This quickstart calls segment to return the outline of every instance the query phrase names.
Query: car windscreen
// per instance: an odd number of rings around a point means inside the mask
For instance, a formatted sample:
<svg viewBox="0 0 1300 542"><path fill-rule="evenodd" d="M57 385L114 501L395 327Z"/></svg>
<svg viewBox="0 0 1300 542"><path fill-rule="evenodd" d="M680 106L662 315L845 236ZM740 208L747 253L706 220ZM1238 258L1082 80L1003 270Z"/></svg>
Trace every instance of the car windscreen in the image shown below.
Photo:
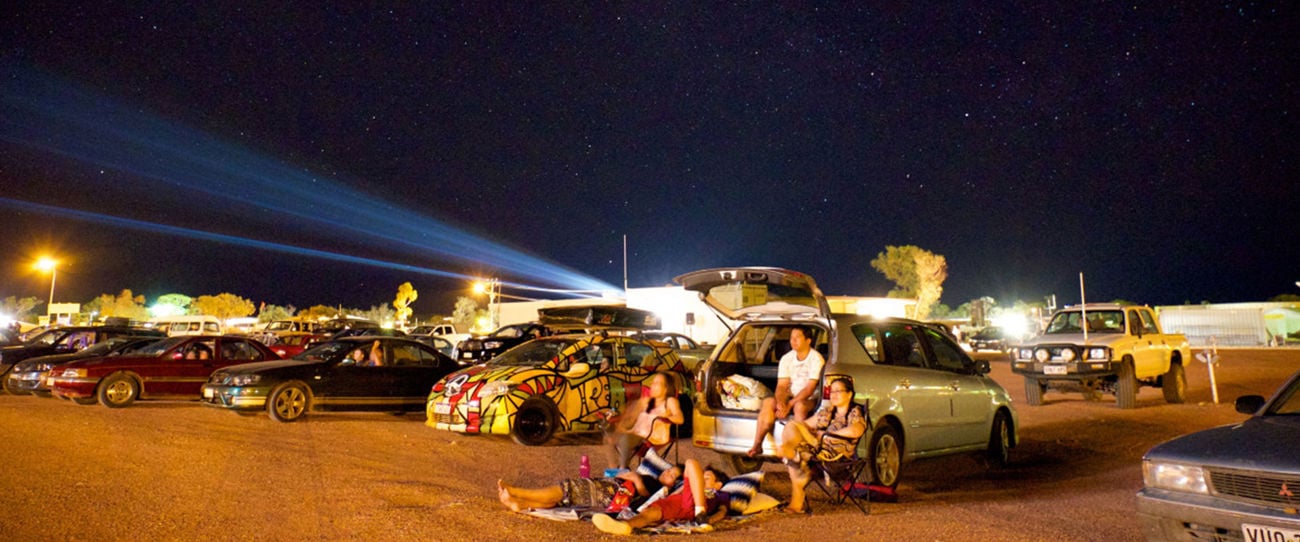
<svg viewBox="0 0 1300 542"><path fill-rule="evenodd" d="M536 366L541 365L557 357L559 353L575 342L570 339L538 339L523 344L507 351L489 361L488 366Z"/></svg>
<svg viewBox="0 0 1300 542"><path fill-rule="evenodd" d="M1275 415L1300 416L1300 376L1291 381L1291 385L1286 389L1281 391L1274 402L1266 412L1266 415Z"/></svg>
<svg viewBox="0 0 1300 542"><path fill-rule="evenodd" d="M47 330L27 341L25 344L35 346L46 346L54 344L66 334L66 331L60 330Z"/></svg>
<svg viewBox="0 0 1300 542"><path fill-rule="evenodd" d="M1089 333L1122 333L1124 329L1124 319L1123 312L1119 310L1101 310L1093 311L1087 311L1086 321ZM1044 334L1082 333L1085 318L1081 311L1057 313L1048 326Z"/></svg>

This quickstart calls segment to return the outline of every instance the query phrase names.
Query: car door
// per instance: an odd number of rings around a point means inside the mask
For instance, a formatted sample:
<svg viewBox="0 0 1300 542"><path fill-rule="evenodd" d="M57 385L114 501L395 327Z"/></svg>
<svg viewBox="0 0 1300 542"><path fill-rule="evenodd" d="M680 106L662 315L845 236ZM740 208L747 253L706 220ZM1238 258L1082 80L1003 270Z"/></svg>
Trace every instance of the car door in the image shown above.
<svg viewBox="0 0 1300 542"><path fill-rule="evenodd" d="M906 427L905 441L908 455L943 448L947 438L945 434L952 426L951 379L945 373L931 368L930 355L921 331L923 327L908 323L896 322L882 325L880 332L890 381L884 383L886 393L901 407L902 420Z"/></svg>
<svg viewBox="0 0 1300 542"><path fill-rule="evenodd" d="M388 370L391 374L391 384L385 395L393 404L423 404L437 378L430 378L436 373L441 364L436 354L422 348L417 343L395 342L391 345L392 363Z"/></svg>
<svg viewBox="0 0 1300 542"><path fill-rule="evenodd" d="M313 386L313 393L319 397L318 403L321 407L354 410L370 410L392 402L395 393L393 353L387 340L379 340L382 364L373 366L368 363L357 364L350 361L350 355L336 365ZM368 357L372 347L372 341L358 341L353 348L346 349L349 353L358 348Z"/></svg>
<svg viewBox="0 0 1300 542"><path fill-rule="evenodd" d="M974 361L964 354L961 349L939 331L927 327L922 329L922 333L930 350L930 366L945 383L937 391L938 397L947 397L950 410L949 428L943 432L944 440L939 447L955 447L987 442L991 425L991 402L988 398L985 379L976 372Z"/></svg>
<svg viewBox="0 0 1300 542"><path fill-rule="evenodd" d="M153 366L141 369L144 380L145 394L160 396L199 396L203 385L220 364L220 351L216 337L202 337L182 343L167 353Z"/></svg>
<svg viewBox="0 0 1300 542"><path fill-rule="evenodd" d="M1134 345L1133 351L1135 368L1139 377L1145 377L1162 371L1156 369L1162 367L1167 346L1161 340L1160 335L1148 331L1147 325L1140 314L1146 312L1138 309L1127 309L1126 314L1126 323ZM1151 327L1155 328L1153 321Z"/></svg>

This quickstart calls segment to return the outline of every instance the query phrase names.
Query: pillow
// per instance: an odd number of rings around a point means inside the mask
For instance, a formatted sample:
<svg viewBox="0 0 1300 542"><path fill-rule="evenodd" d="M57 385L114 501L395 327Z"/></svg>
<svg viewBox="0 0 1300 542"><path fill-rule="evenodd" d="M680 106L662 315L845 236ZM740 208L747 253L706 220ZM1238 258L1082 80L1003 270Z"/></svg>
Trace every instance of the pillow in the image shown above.
<svg viewBox="0 0 1300 542"><path fill-rule="evenodd" d="M647 476L653 478L658 478L661 473L669 469L673 466L670 462L658 455L654 448L650 448L645 454L636 469L637 473L643 476Z"/></svg>
<svg viewBox="0 0 1300 542"><path fill-rule="evenodd" d="M765 493L758 492L751 498L749 503L742 514L746 515L755 514L779 506L780 502L774 497Z"/></svg>
<svg viewBox="0 0 1300 542"><path fill-rule="evenodd" d="M729 513L744 514L758 490L764 476L764 471L756 471L733 477L723 485L719 491L730 494Z"/></svg>

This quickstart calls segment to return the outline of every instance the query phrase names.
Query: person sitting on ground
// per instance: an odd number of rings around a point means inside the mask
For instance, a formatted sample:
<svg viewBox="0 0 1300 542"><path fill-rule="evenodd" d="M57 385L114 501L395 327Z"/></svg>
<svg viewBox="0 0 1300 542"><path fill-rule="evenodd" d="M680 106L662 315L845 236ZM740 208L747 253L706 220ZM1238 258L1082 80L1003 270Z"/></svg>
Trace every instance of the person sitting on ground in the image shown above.
<svg viewBox="0 0 1300 542"><path fill-rule="evenodd" d="M558 484L539 488L521 488L508 485L498 479L498 497L502 504L515 512L558 507L580 507L603 511L608 509L620 490L633 492L629 505L635 507L664 487L672 488L682 476L683 467L675 466L662 471L656 479L630 471L621 471L615 477L595 478L572 478L561 480Z"/></svg>
<svg viewBox="0 0 1300 542"><path fill-rule="evenodd" d="M729 478L712 466L702 467L693 459L687 459L684 470L685 482L681 490L646 505L642 511L626 521L621 521L607 514L596 514L592 519L593 523L600 531L612 534L627 535L636 529L671 521L685 521L694 520L701 523L713 523L725 516L730 498L728 494L718 491Z"/></svg>
<svg viewBox="0 0 1300 542"><path fill-rule="evenodd" d="M674 381L666 372L658 372L650 378L649 385L639 398L626 405L622 413L612 418L606 436L606 443L610 445L607 449L611 468L628 468L632 457L642 442L648 439L657 441L660 434L651 439L653 430L667 431L672 427L655 426L657 420L662 425L664 418L673 425L683 424L685 420L677 395Z"/></svg>
<svg viewBox="0 0 1300 542"><path fill-rule="evenodd" d="M789 471L792 487L791 498L787 510L798 513L805 509L805 490L810 478L807 462L814 451L821 449L821 454L830 455L822 459L831 459L854 456L857 441L868 429L862 406L853 401L855 391L851 378L834 378L829 385L830 399L807 424L795 422L787 424L783 436L780 454ZM832 434L843 438L822 438L827 434Z"/></svg>
<svg viewBox="0 0 1300 542"><path fill-rule="evenodd" d="M764 399L759 409L757 429L752 446L748 453L751 458L762 453L763 440L773 430L776 420L792 415L795 421L802 422L811 413L815 403L813 393L819 389L817 383L826 360L812 346L812 332L809 327L799 326L791 330L789 340L791 348L779 361L777 387L774 397Z"/></svg>

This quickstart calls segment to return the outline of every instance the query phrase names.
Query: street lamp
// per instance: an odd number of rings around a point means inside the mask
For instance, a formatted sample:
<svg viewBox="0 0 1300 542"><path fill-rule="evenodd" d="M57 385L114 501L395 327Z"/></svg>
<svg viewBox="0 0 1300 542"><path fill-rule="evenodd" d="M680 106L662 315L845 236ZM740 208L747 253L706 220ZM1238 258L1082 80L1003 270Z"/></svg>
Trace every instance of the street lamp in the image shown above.
<svg viewBox="0 0 1300 542"><path fill-rule="evenodd" d="M52 314L52 307L54 299L54 290L56 279L56 270L58 262L48 257L42 257L35 263L35 268L42 271L48 271L51 275L51 280L49 302L49 307L47 307L47 314Z"/></svg>
<svg viewBox="0 0 1300 542"><path fill-rule="evenodd" d="M490 278L481 280L475 281L473 285L473 291L478 294L482 294L486 293L488 297L488 302L490 331L497 329L499 320L499 303L497 299L500 293L500 281L496 278Z"/></svg>

